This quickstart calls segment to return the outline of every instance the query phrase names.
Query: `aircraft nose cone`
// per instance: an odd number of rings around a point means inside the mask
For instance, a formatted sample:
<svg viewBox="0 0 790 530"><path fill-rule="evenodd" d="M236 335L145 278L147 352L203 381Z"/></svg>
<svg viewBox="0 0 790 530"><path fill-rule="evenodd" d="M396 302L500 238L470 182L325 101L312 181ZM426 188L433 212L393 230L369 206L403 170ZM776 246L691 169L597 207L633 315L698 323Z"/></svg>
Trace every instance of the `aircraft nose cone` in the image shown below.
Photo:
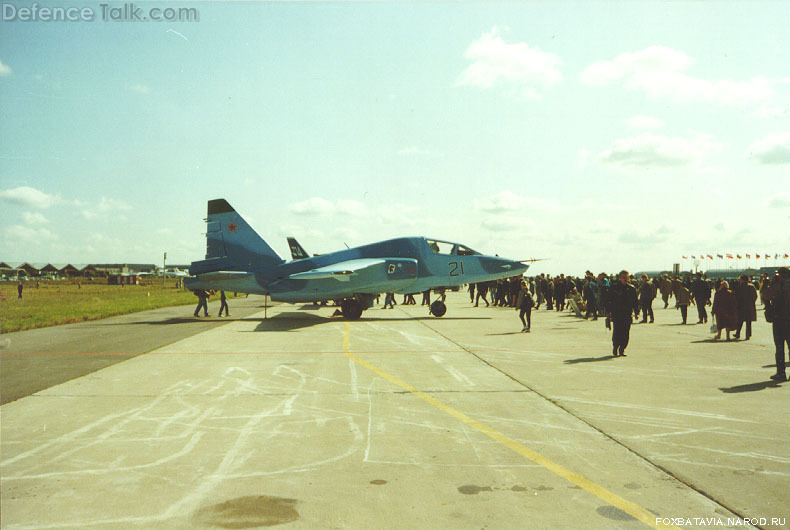
<svg viewBox="0 0 790 530"><path fill-rule="evenodd" d="M512 271L514 276L522 274L528 269L528 265L518 261L507 260L503 260L503 262L501 265L502 269L506 271Z"/></svg>
<svg viewBox="0 0 790 530"><path fill-rule="evenodd" d="M520 262L498 257L488 257L481 260L481 265L486 272L493 274L504 273L508 273L508 275L516 276L522 274L527 270L528 266Z"/></svg>

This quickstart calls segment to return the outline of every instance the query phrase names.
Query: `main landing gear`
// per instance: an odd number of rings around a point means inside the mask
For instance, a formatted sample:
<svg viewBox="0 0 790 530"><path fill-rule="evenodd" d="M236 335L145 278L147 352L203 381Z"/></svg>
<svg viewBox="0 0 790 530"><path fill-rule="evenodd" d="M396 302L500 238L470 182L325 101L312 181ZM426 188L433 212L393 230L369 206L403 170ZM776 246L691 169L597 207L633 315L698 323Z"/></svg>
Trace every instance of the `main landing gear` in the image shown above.
<svg viewBox="0 0 790 530"><path fill-rule="evenodd" d="M360 318L362 313L364 309L362 303L354 299L344 299L341 304L341 311L345 319L350 320L356 320Z"/></svg>

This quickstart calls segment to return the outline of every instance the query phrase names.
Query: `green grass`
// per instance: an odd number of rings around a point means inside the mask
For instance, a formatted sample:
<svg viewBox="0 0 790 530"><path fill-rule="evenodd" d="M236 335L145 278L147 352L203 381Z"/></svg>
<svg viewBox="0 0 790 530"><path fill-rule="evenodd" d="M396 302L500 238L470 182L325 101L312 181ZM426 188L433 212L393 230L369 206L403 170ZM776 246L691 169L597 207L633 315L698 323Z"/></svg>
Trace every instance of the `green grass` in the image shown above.
<svg viewBox="0 0 790 530"><path fill-rule="evenodd" d="M5 333L16 331L98 319L156 308L190 304L197 305L197 299L190 291L175 288L176 279L168 279L163 287L161 279L146 280L146 285L126 286L107 285L106 280L83 281L79 287L75 281L39 281L39 288L35 288L35 281L25 281L22 300L17 299L17 282L0 282L0 332Z"/></svg>

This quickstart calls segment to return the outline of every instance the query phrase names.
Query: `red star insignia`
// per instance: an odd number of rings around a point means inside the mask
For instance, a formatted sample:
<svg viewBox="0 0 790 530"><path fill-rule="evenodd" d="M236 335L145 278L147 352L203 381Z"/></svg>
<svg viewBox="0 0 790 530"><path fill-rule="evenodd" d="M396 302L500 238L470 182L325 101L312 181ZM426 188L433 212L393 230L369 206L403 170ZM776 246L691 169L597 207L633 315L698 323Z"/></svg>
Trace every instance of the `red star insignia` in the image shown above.
<svg viewBox="0 0 790 530"><path fill-rule="evenodd" d="M231 232L235 232L237 227L238 226L232 223L228 226L228 230Z"/></svg>

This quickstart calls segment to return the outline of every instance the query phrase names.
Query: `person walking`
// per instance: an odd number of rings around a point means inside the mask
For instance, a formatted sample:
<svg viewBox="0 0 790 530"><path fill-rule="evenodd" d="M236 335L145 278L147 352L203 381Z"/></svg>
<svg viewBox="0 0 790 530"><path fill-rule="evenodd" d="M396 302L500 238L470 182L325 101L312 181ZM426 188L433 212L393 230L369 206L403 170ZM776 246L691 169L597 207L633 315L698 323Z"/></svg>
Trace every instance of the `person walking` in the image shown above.
<svg viewBox="0 0 790 530"><path fill-rule="evenodd" d="M422 292L422 298L421 305L426 306L424 305L430 306L431 302L430 301L430 289L428 289ZM473 285L475 284L470 284Z"/></svg>
<svg viewBox="0 0 790 530"><path fill-rule="evenodd" d="M523 326L521 332L530 332L531 326L531 312L534 302L527 286L526 281L522 280L520 288L517 297L516 306L516 310L519 311L519 317Z"/></svg>
<svg viewBox="0 0 790 530"><path fill-rule="evenodd" d="M389 305L389 309L393 309L396 302L395 303L395 298L394 293L388 291L385 295L384 305L383 305L382 309L386 309Z"/></svg>
<svg viewBox="0 0 790 530"><path fill-rule="evenodd" d="M781 267L765 290L766 316L772 324L772 329L775 346L776 374L772 375L771 379L777 381L787 381L785 355L785 343L788 347L788 351L790 355L790 267Z"/></svg>
<svg viewBox="0 0 790 530"><path fill-rule="evenodd" d="M596 301L598 286L592 273L588 271L583 289L583 296L586 306L585 319L588 319L592 314L593 320L598 320L598 307Z"/></svg>
<svg viewBox="0 0 790 530"><path fill-rule="evenodd" d="M708 318L707 316L706 305L710 305L710 300L711 290L710 286L706 280L702 278L702 273L697 271L696 277L691 286L691 292L694 298L698 313L698 324L707 323Z"/></svg>
<svg viewBox="0 0 790 530"><path fill-rule="evenodd" d="M736 294L738 309L738 322L734 337L739 340L742 326L745 322L745 340L749 340L752 334L752 328L751 323L756 321L756 301L758 296L756 288L749 280L748 275L742 275L738 286L735 292Z"/></svg>
<svg viewBox="0 0 790 530"><path fill-rule="evenodd" d="M626 356L625 351L630 339L630 330L632 322L632 315L638 315L639 309L636 290L629 282L629 271L623 270L618 275L618 281L608 289L607 298L607 321L611 322L612 328L613 357Z"/></svg>
<svg viewBox="0 0 790 530"><path fill-rule="evenodd" d="M195 310L194 315L195 317L199 317L200 309L203 308L204 312L204 316L208 317L208 310L207 305L208 295L206 291L202 289L197 289L192 292L198 297L198 304Z"/></svg>
<svg viewBox="0 0 790 530"><path fill-rule="evenodd" d="M716 339L721 339L722 330L726 329L726 340L730 342L730 332L736 330L738 315L738 302L735 294L729 289L729 285L727 281L722 281L719 289L715 294L711 314L716 317L717 332Z"/></svg>
<svg viewBox="0 0 790 530"><path fill-rule="evenodd" d="M639 301L642 312L642 318L641 323L647 323L649 318L649 323L654 323L654 315L652 307L653 300L655 297L655 291L654 286L646 274L641 274L641 283L639 289Z"/></svg>
<svg viewBox="0 0 790 530"><path fill-rule="evenodd" d="M488 307L489 303L486 296L488 290L488 286L486 282L483 282L476 284L476 290L477 292L475 300L475 307L478 307L480 298L486 303L486 307Z"/></svg>
<svg viewBox="0 0 790 530"><path fill-rule="evenodd" d="M673 295L675 296L677 307L680 309L682 317L682 324L687 324L688 306L691 301L691 295L689 289L676 277L672 284L673 290Z"/></svg>
<svg viewBox="0 0 790 530"><path fill-rule="evenodd" d="M672 294L673 289L671 281L665 273L659 280L659 289L661 293L662 300L664 301L664 309L668 308L669 299Z"/></svg>
<svg viewBox="0 0 790 530"><path fill-rule="evenodd" d="M219 312L219 316L221 317L223 312L223 308L225 311L225 316L229 316L229 312L228 305L226 299L226 295L224 290L223 290L221 291L220 292L220 298L221 304Z"/></svg>
<svg viewBox="0 0 790 530"><path fill-rule="evenodd" d="M543 278L544 274L542 274L535 278L534 281L535 289L531 292L535 292L537 295L537 302L535 308L536 310L539 309L541 304L545 301L543 285Z"/></svg>
<svg viewBox="0 0 790 530"><path fill-rule="evenodd" d="M19 280L17 288L18 292L18 299L22 299L24 297L22 296L23 290L23 281L21 280Z"/></svg>

